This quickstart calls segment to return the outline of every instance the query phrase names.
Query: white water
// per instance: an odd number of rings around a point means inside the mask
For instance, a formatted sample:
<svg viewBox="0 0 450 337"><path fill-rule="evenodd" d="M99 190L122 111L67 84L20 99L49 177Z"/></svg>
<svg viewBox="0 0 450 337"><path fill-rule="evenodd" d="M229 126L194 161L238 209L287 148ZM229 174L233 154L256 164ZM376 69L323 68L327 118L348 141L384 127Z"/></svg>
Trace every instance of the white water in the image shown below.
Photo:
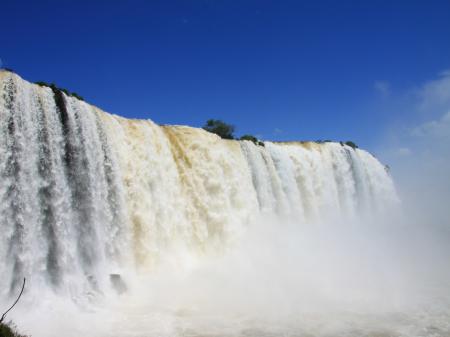
<svg viewBox="0 0 450 337"><path fill-rule="evenodd" d="M336 143L266 143L263 148L252 143L224 140L203 130L181 126L159 126L150 121L129 120L109 114L75 98L64 96L65 108L58 107L51 89L31 84L10 73L0 71L0 231L0 303L7 303L17 291L23 277L27 277L27 291L23 299L29 310L18 308L12 316L32 336L72 335L113 336L167 336L358 335L395 332L407 336L422 336L423 329L433 326L438 337L450 330L437 313L428 315L430 321L422 326L417 309L423 302L412 300L410 295L421 288L404 279L418 272L415 268L402 270L412 250L399 252L392 248L399 237L385 237L385 226L375 222L381 212L392 217L399 203L392 181L382 164L367 152ZM127 291L119 296L110 274L120 274L120 284L125 283Z"/></svg>

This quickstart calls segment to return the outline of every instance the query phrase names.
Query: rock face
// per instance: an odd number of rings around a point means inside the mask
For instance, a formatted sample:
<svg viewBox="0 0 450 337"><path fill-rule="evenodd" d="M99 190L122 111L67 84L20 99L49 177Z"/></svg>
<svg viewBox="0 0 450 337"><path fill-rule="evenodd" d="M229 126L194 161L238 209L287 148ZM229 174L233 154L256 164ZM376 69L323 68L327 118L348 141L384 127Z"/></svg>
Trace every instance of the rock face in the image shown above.
<svg viewBox="0 0 450 337"><path fill-rule="evenodd" d="M123 280L120 274L110 274L110 278L111 284L118 294L120 294L124 293L127 289L126 283Z"/></svg>

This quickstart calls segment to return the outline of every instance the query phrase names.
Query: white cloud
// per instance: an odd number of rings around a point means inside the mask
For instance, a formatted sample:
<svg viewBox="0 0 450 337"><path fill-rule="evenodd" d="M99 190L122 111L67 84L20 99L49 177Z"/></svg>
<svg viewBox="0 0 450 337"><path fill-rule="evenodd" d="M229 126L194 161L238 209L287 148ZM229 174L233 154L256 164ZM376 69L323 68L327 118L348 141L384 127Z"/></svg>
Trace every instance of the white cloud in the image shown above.
<svg viewBox="0 0 450 337"><path fill-rule="evenodd" d="M386 97L390 96L391 92L391 86L389 82L387 81L383 81L379 80L374 82L374 88L377 92L381 94L382 97Z"/></svg>
<svg viewBox="0 0 450 337"><path fill-rule="evenodd" d="M447 175L450 170L450 71L444 71L435 79L430 80L415 88L409 88L402 97L392 97L389 104L397 100L397 105L392 106L401 120L396 120L389 133L389 143L382 152L383 161L389 164L407 212L412 214L412 221L417 218L428 224L432 223L450 228L450 209L447 204L450 199L450 180Z"/></svg>
<svg viewBox="0 0 450 337"><path fill-rule="evenodd" d="M426 121L415 126L410 129L410 135L419 140L423 144L434 147L436 140L439 140L439 147L441 150L444 148L450 149L450 70L446 70L440 74L438 78L424 83L418 92L418 109L428 117Z"/></svg>
<svg viewBox="0 0 450 337"><path fill-rule="evenodd" d="M419 106L420 110L428 113L433 111L440 110L441 114L443 110L447 110L446 111L450 109L450 70L446 70L440 74L438 79L432 80L425 83L419 91L419 99L420 101Z"/></svg>
<svg viewBox="0 0 450 337"><path fill-rule="evenodd" d="M435 139L437 138L444 139L450 137L450 111L449 111L440 118L441 119L436 120L432 120L424 123L412 129L411 135L418 137L426 137Z"/></svg>
<svg viewBox="0 0 450 337"><path fill-rule="evenodd" d="M419 147L423 149L427 147L436 147L436 140L439 140L439 146L441 150L447 147L450 151L450 69L440 73L437 78L426 81L416 88L411 88L400 98L401 104L396 107L399 115L403 117L399 125L395 128L394 132L401 144L396 144L395 148L405 147L406 148ZM391 97L393 101L399 97ZM390 153L397 153L395 150Z"/></svg>

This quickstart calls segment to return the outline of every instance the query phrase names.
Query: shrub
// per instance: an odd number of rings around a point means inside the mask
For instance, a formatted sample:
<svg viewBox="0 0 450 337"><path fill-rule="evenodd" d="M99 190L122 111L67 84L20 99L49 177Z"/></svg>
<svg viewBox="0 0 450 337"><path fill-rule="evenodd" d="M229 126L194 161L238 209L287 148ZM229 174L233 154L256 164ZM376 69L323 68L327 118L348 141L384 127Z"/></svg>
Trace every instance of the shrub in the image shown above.
<svg viewBox="0 0 450 337"><path fill-rule="evenodd" d="M251 141L256 145L260 146L264 146L264 143L258 140L255 136L247 134L240 137L240 140L246 140Z"/></svg>
<svg viewBox="0 0 450 337"><path fill-rule="evenodd" d="M47 83L42 81L36 81L38 82L33 82L36 84L40 86L44 86L49 87L51 86Z"/></svg>
<svg viewBox="0 0 450 337"><path fill-rule="evenodd" d="M71 96L83 101L84 101L84 98L77 94L78 93L73 92L72 91Z"/></svg>
<svg viewBox="0 0 450 337"><path fill-rule="evenodd" d="M346 141L345 144L351 147L355 150L355 149L359 147L353 142L351 141Z"/></svg>
<svg viewBox="0 0 450 337"><path fill-rule="evenodd" d="M254 142L256 144L258 141L258 139L252 135L247 134L242 136L241 135L240 140L248 140Z"/></svg>
<svg viewBox="0 0 450 337"><path fill-rule="evenodd" d="M209 119L203 127L203 129L209 132L214 133L225 139L234 139L234 135L233 135L235 128L233 125L227 124L220 120Z"/></svg>
<svg viewBox="0 0 450 337"><path fill-rule="evenodd" d="M70 92L66 89L62 88L59 89L66 94L68 96L70 96Z"/></svg>
<svg viewBox="0 0 450 337"><path fill-rule="evenodd" d="M46 82L40 81L34 82L34 83L40 86L43 86L51 88L54 92L60 91L64 92L67 96L71 96L83 101L84 101L83 97L74 92L71 93L70 91L64 88L60 88L55 85L57 84L52 83L50 84Z"/></svg>
<svg viewBox="0 0 450 337"><path fill-rule="evenodd" d="M27 337L24 335L19 334L14 326L10 324L8 325L9 324L0 323L0 337Z"/></svg>

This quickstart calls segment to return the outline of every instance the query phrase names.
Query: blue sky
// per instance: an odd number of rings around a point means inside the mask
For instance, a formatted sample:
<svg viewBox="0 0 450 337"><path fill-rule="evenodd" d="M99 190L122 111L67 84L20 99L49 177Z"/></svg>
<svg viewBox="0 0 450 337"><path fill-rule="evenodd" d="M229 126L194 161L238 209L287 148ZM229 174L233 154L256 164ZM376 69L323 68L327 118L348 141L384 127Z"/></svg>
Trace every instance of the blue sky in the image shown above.
<svg viewBox="0 0 450 337"><path fill-rule="evenodd" d="M0 58L3 66L12 68L27 80L54 82L80 94L88 101L109 112L132 118L149 118L158 123L200 126L209 118L221 119L236 126L238 135L249 133L273 140L316 139L351 140L366 148L375 148L381 139L396 129L440 118L444 111L429 115L422 113L423 94L428 84L442 79L444 71L450 69L450 1L224 1L220 0L148 1L16 1L1 2L0 42Z"/></svg>

